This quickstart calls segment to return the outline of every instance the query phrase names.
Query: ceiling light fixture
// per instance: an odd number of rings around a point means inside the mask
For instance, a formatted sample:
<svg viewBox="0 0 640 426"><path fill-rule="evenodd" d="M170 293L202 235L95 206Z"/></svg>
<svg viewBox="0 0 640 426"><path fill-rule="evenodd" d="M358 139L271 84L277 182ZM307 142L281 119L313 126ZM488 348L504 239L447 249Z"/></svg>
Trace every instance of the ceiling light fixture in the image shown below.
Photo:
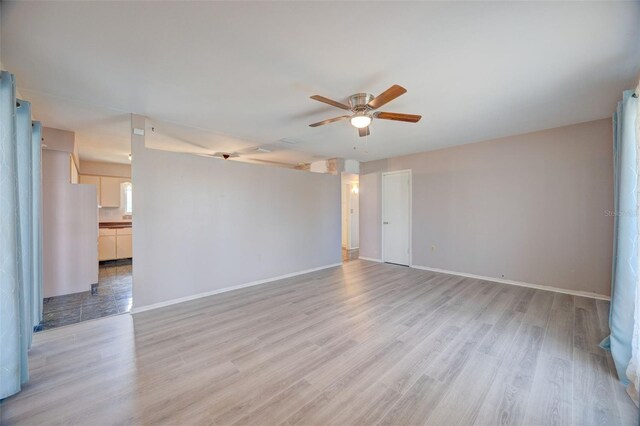
<svg viewBox="0 0 640 426"><path fill-rule="evenodd" d="M406 93L406 89L398 85L394 85L376 97L369 93L357 93L349 97L348 104L335 101L319 95L312 95L311 99L354 113L352 114L347 114L318 122L308 125L311 127L317 127L336 122L347 120L357 129L359 137L365 137L370 135L370 128L373 118L385 120L391 120L412 123L416 123L422 119L420 115L397 113L378 111L379 108L402 95Z"/></svg>
<svg viewBox="0 0 640 426"><path fill-rule="evenodd" d="M351 117L350 121L353 126L360 129L361 128L368 127L372 120L370 116L369 116L364 113L357 113L357 114L352 117Z"/></svg>

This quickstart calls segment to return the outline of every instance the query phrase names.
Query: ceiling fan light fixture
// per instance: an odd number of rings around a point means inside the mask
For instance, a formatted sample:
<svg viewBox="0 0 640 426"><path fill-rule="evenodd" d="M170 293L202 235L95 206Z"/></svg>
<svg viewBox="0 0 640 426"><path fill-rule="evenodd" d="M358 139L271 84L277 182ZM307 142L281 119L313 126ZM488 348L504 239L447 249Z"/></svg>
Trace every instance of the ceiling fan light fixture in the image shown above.
<svg viewBox="0 0 640 426"><path fill-rule="evenodd" d="M371 117L365 114L358 114L351 117L350 121L353 126L360 129L361 128L368 127L372 120Z"/></svg>
<svg viewBox="0 0 640 426"><path fill-rule="evenodd" d="M319 95L310 96L313 100L349 111L354 114L344 115L309 124L310 127L317 127L345 120L349 120L352 126L358 129L358 135L361 137L366 137L370 135L370 128L373 118L411 123L416 123L422 119L420 115L378 111L378 109L407 92L406 89L398 85L393 85L378 96L374 96L369 93L357 93L349 97L348 104L337 102Z"/></svg>

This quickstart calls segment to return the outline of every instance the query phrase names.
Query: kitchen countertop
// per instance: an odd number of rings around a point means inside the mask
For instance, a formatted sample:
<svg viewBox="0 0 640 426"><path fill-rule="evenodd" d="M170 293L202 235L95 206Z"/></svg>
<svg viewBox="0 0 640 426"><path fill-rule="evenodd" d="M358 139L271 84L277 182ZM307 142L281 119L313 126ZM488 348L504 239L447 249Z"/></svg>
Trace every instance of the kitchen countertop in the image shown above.
<svg viewBox="0 0 640 426"><path fill-rule="evenodd" d="M131 228L130 227L132 226L131 222L100 222L99 224L99 228L108 229Z"/></svg>

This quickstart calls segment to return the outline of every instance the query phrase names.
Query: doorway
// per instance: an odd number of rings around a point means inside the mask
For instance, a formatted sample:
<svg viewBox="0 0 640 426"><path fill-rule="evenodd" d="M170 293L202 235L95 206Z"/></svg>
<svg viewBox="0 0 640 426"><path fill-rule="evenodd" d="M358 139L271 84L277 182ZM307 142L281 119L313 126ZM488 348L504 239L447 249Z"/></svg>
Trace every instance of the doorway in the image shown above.
<svg viewBox="0 0 640 426"><path fill-rule="evenodd" d="M83 160L76 162L73 153L61 152L46 148L43 152L42 172L44 189L42 196L44 217L43 233L45 244L43 252L44 269L43 290L43 319L36 330L46 330L112 315L128 313L132 305L132 200L131 167L127 156L123 155L119 162L111 161ZM55 136L62 131L45 128L44 134L51 145L56 141Z"/></svg>
<svg viewBox="0 0 640 426"><path fill-rule="evenodd" d="M411 262L411 171L406 169L401 171L382 173L382 260L387 263L409 266Z"/></svg>
<svg viewBox="0 0 640 426"><path fill-rule="evenodd" d="M344 262L359 258L359 176L355 174L343 173L342 180L342 258Z"/></svg>

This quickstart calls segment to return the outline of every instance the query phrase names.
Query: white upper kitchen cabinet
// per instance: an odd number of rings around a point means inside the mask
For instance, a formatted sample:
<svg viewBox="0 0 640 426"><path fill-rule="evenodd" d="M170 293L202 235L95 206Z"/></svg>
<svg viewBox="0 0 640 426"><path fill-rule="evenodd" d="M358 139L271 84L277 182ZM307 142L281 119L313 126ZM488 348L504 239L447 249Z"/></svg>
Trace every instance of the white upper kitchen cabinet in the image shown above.
<svg viewBox="0 0 640 426"><path fill-rule="evenodd" d="M124 181L122 178L112 177L106 177L102 176L104 177L100 177L100 203L101 207L120 207L121 193L121 189L120 184Z"/></svg>
<svg viewBox="0 0 640 426"><path fill-rule="evenodd" d="M97 200L97 205L101 207L116 208L120 208L122 196L122 189L121 184L132 180L128 178L114 177L86 175L79 175L79 184L91 184L96 186Z"/></svg>

